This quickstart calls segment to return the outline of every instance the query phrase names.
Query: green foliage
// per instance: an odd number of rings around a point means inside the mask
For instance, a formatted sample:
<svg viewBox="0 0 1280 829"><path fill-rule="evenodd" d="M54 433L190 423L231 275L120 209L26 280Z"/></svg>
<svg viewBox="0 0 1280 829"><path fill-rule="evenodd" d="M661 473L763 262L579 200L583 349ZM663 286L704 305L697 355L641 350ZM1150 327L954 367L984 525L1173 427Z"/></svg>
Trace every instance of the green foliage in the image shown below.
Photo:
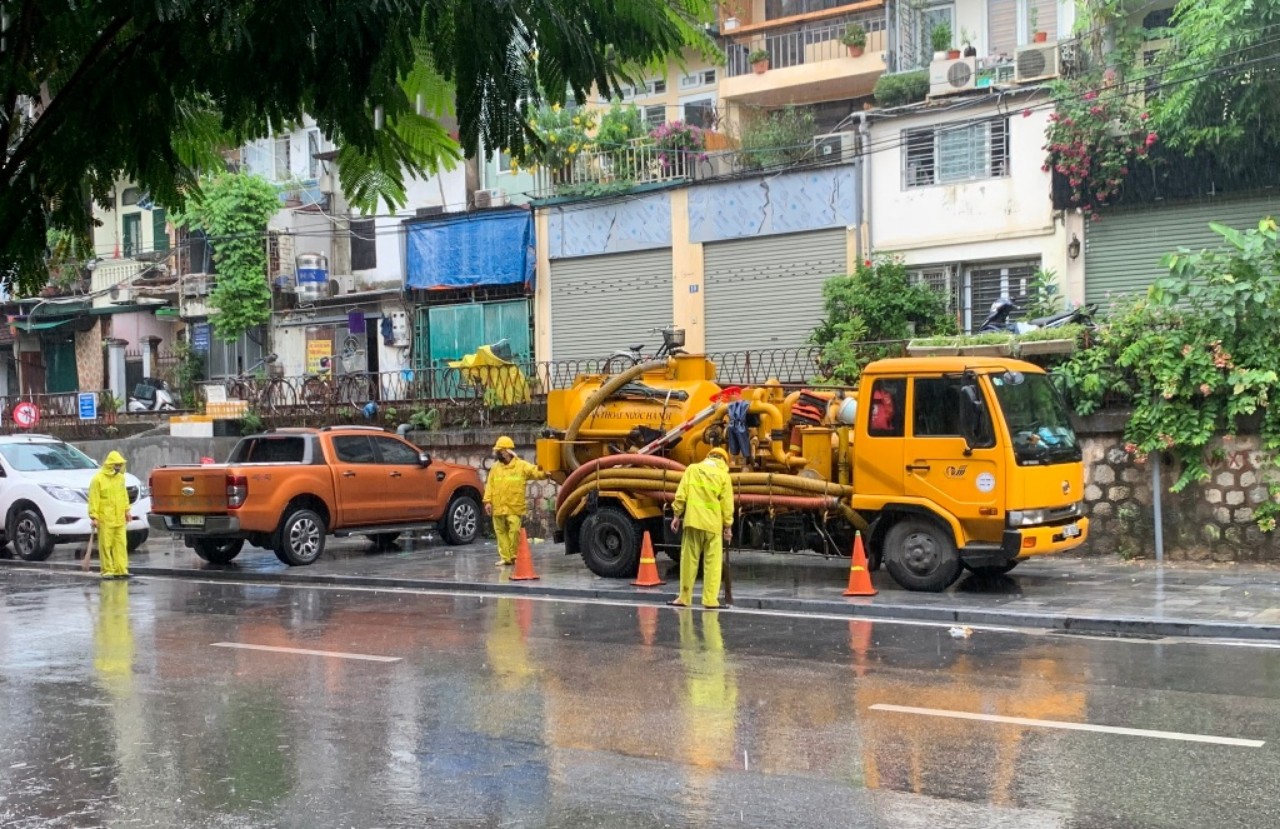
<svg viewBox="0 0 1280 829"><path fill-rule="evenodd" d="M980 334L969 334L915 338L910 341L912 345L929 347L999 345L1012 345L1014 338L1013 334L989 332Z"/></svg>
<svg viewBox="0 0 1280 829"><path fill-rule="evenodd" d="M92 242L88 235L65 229L49 229L48 234L48 284L60 292L66 292L78 287L84 282L86 263L95 256Z"/></svg>
<svg viewBox="0 0 1280 829"><path fill-rule="evenodd" d="M1072 324L1049 328L1036 329L1016 336L1016 342L1037 342L1063 340L1074 340L1078 342L1082 339L1087 330L1085 326L1077 324Z"/></svg>
<svg viewBox="0 0 1280 829"><path fill-rule="evenodd" d="M542 106L529 120L530 129L535 130L539 140L537 144L530 145L524 155L518 156L522 165L545 166L556 172L570 165L580 154L591 151L593 142L588 134L596 128L596 113L585 109L566 109L557 104Z"/></svg>
<svg viewBox="0 0 1280 829"><path fill-rule="evenodd" d="M601 117L596 133L596 143L600 149L607 150L628 146L634 140L648 138L648 130L642 119L640 111L636 106L615 100L609 109Z"/></svg>
<svg viewBox="0 0 1280 829"><path fill-rule="evenodd" d="M177 359L174 380L181 399L182 408L196 410L199 400L198 385L205 377L205 362L204 355L195 349L187 341L179 341L174 348Z"/></svg>
<svg viewBox="0 0 1280 829"><path fill-rule="evenodd" d="M1211 225L1223 240L1219 249L1195 252L1184 249L1164 257L1170 275L1152 285L1147 299L1130 305L1099 331L1099 346L1075 354L1061 373L1069 378L1067 386L1078 411L1086 412L1107 389L1129 388L1134 409L1126 431L1129 449L1141 458L1154 451L1170 451L1181 460L1182 474L1173 487L1175 492L1210 476L1204 458L1210 439L1223 428L1231 435L1245 416L1258 417L1263 448L1274 456L1280 448L1280 407L1273 406L1271 397L1280 384L1275 355L1280 352L1280 247L1275 220L1265 219L1246 233L1218 224ZM1274 529L1280 506L1273 499L1254 509L1261 528ZM1086 383L1091 371L1098 375Z"/></svg>
<svg viewBox="0 0 1280 829"><path fill-rule="evenodd" d="M748 62L751 64L762 62L766 62L770 60L769 52L765 49L755 49L750 52L748 56Z"/></svg>
<svg viewBox="0 0 1280 829"><path fill-rule="evenodd" d="M934 26L930 32L930 41L934 52L944 52L952 49L952 29L949 24L944 22Z"/></svg>
<svg viewBox="0 0 1280 829"><path fill-rule="evenodd" d="M912 284L905 265L897 258L882 257L860 264L853 275L836 277L827 281L823 288L826 319L812 334L811 340L822 348L821 359L825 378L840 382L853 383L869 361L901 353L901 342L916 334L925 337L935 334L955 334L955 319L947 313L945 297L921 284Z"/></svg>
<svg viewBox="0 0 1280 829"><path fill-rule="evenodd" d="M250 409L241 417L240 422L241 433L246 435L261 432L265 425L265 421L259 413Z"/></svg>
<svg viewBox="0 0 1280 829"><path fill-rule="evenodd" d="M768 168L794 164L812 153L814 136L816 131L814 114L809 110L789 106L783 109L770 112L753 111L744 118L742 124L740 163L747 168Z"/></svg>
<svg viewBox="0 0 1280 829"><path fill-rule="evenodd" d="M224 173L206 181L201 189L188 200L186 211L174 214L172 220L176 226L201 228L209 235L218 271L217 283L210 296L210 304L218 310L210 319L215 334L222 340L235 340L248 330L269 321L271 296L267 278L267 257L263 237L268 221L282 207L273 186L262 178L250 175Z"/></svg>
<svg viewBox="0 0 1280 829"><path fill-rule="evenodd" d="M1057 314L1061 310L1062 298L1057 283L1057 275L1055 270L1041 268L1034 274L1028 288L1028 295L1031 300L1026 310L1027 318L1033 320L1051 316Z"/></svg>
<svg viewBox="0 0 1280 829"><path fill-rule="evenodd" d="M861 26L853 23L846 31L840 40L846 47L856 47L865 48L867 40L867 31Z"/></svg>
<svg viewBox="0 0 1280 829"><path fill-rule="evenodd" d="M929 76L927 69L907 72L882 74L876 82L873 92L875 100L881 107L891 108L924 101L929 91Z"/></svg>
<svg viewBox="0 0 1280 829"><path fill-rule="evenodd" d="M411 413L408 420L409 424L415 429L419 431L433 431L441 427L442 417L438 409L434 408L429 408L417 407Z"/></svg>
<svg viewBox="0 0 1280 829"><path fill-rule="evenodd" d="M98 403L99 411L105 415L111 416L118 412L123 408L125 401L118 398L109 390L104 390L99 393L99 399Z"/></svg>
<svg viewBox="0 0 1280 829"><path fill-rule="evenodd" d="M523 121L526 111L542 101L585 100L590 91L617 95L638 68L657 65L689 48L711 56L716 47L702 26L714 18L711 0L546 0L536 3L479 3L469 0L293 0L284 14L278 4L220 0L38 2L6 3L4 47L0 49L0 263L0 280L18 281L32 293L46 283L45 247L50 226L86 234L91 224L91 199L106 201L116 180L127 176L165 208L180 209L202 174L218 169L214 150L255 140L310 114L342 152L338 174L345 190L362 209L380 199L394 204L403 199L403 177L452 163L458 154L508 147L516 158L534 136ZM418 103L423 87L456 104L457 141L448 140L441 101Z"/></svg>

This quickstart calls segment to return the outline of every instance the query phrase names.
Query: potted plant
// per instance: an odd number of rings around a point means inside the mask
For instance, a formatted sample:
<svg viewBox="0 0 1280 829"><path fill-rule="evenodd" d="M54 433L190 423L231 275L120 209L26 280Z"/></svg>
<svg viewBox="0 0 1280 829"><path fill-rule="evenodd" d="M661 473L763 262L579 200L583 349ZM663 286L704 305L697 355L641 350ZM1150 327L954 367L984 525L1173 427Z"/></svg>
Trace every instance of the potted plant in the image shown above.
<svg viewBox="0 0 1280 829"><path fill-rule="evenodd" d="M952 37L952 33L951 26L947 23L941 23L932 28L930 35L931 44L935 54L935 59L940 60L945 59L951 47Z"/></svg>
<svg viewBox="0 0 1280 829"><path fill-rule="evenodd" d="M867 37L867 32L863 27L857 24L853 24L846 31L840 40L848 49L849 56L854 58L861 57L864 53Z"/></svg>
<svg viewBox="0 0 1280 829"><path fill-rule="evenodd" d="M962 356L1011 356L1013 348L1013 336L1008 334L990 333L962 337L959 344L959 351Z"/></svg>
<svg viewBox="0 0 1280 829"><path fill-rule="evenodd" d="M1038 43L1043 43L1047 41L1047 32L1041 31L1038 26L1038 9L1034 3L1029 7L1029 24L1032 35L1033 42Z"/></svg>
<svg viewBox="0 0 1280 829"><path fill-rule="evenodd" d="M960 352L959 343L959 338L947 336L937 336L910 340L906 348L908 354L912 356L958 356Z"/></svg>
<svg viewBox="0 0 1280 829"><path fill-rule="evenodd" d="M1037 329L1018 336L1016 342L1018 355L1022 357L1056 354L1068 354L1074 352L1086 329L1081 325L1067 325L1054 328Z"/></svg>
<svg viewBox="0 0 1280 829"><path fill-rule="evenodd" d="M961 41L964 47L963 54L964 58L976 57L977 51L973 44L973 37L971 32L967 28L962 28L961 37Z"/></svg>
<svg viewBox="0 0 1280 829"><path fill-rule="evenodd" d="M764 74L769 68L769 54L767 50L763 49L756 49L751 51L748 57L748 61L756 74Z"/></svg>

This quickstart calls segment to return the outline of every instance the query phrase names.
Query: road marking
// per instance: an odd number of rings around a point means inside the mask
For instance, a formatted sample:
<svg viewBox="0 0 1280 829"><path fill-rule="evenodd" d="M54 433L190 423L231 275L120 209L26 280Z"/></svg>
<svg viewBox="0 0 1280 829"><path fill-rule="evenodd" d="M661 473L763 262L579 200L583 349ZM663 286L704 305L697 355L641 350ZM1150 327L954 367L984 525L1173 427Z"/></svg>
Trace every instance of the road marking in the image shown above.
<svg viewBox="0 0 1280 829"><path fill-rule="evenodd" d="M250 644L242 643L221 642L210 644L214 647L218 647L303 655L307 655L385 663L401 662L401 658L375 655L304 649Z"/></svg>
<svg viewBox="0 0 1280 829"><path fill-rule="evenodd" d="M1104 733L1162 739L1256 748L1262 747L1266 741L1173 732L1099 725L1092 724L1013 717L929 708L921 708L888 704L870 705L871 710L980 721L1036 727Z"/></svg>

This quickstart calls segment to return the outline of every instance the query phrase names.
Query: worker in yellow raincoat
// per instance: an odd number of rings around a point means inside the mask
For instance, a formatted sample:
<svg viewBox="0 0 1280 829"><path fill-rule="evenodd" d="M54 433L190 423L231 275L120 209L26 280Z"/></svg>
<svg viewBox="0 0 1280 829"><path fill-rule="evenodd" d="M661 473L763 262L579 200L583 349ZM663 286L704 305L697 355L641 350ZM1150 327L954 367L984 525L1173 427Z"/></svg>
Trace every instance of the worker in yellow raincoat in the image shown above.
<svg viewBox="0 0 1280 829"><path fill-rule="evenodd" d="M112 450L105 459L101 469L94 477L89 488L88 501L88 512L98 537L102 579L129 578L126 525L128 521L130 505L124 476L125 460L119 452Z"/></svg>
<svg viewBox="0 0 1280 829"><path fill-rule="evenodd" d="M529 481L545 480L548 476L540 468L518 457L514 452L515 444L509 436L502 436L496 442L494 449L496 462L489 471L483 498L486 513L492 517L500 558L496 566L507 566L515 563L522 522L527 510L526 488Z"/></svg>
<svg viewBox="0 0 1280 829"><path fill-rule="evenodd" d="M683 474L674 499L672 529L678 532L683 527L679 596L669 604L684 607L690 606L699 560L703 560L703 582L702 603L705 608L720 607L719 596L722 573L723 541L731 539L734 509L732 483L729 473L727 452L721 448L714 448L703 461L689 466Z"/></svg>

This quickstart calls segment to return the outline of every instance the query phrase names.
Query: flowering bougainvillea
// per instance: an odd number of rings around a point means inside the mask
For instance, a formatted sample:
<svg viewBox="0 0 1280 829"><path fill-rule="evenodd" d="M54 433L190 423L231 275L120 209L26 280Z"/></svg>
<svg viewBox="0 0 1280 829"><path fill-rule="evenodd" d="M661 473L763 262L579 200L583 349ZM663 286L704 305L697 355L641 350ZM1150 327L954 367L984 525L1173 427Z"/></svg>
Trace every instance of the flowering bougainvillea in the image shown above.
<svg viewBox="0 0 1280 829"><path fill-rule="evenodd" d="M1109 204L1118 196L1134 159L1146 159L1158 139L1157 133L1147 128L1148 113L1137 107L1127 87L1118 81L1114 73L1109 71L1091 82L1074 81L1057 89L1058 108L1050 117L1045 149L1048 154L1043 169L1059 174L1070 187L1072 205L1097 220L1097 210Z"/></svg>
<svg viewBox="0 0 1280 829"><path fill-rule="evenodd" d="M650 136L659 152L658 161L668 169L687 169L694 158L704 161L705 138L703 132L699 127L680 121L675 121L660 125L650 132Z"/></svg>

